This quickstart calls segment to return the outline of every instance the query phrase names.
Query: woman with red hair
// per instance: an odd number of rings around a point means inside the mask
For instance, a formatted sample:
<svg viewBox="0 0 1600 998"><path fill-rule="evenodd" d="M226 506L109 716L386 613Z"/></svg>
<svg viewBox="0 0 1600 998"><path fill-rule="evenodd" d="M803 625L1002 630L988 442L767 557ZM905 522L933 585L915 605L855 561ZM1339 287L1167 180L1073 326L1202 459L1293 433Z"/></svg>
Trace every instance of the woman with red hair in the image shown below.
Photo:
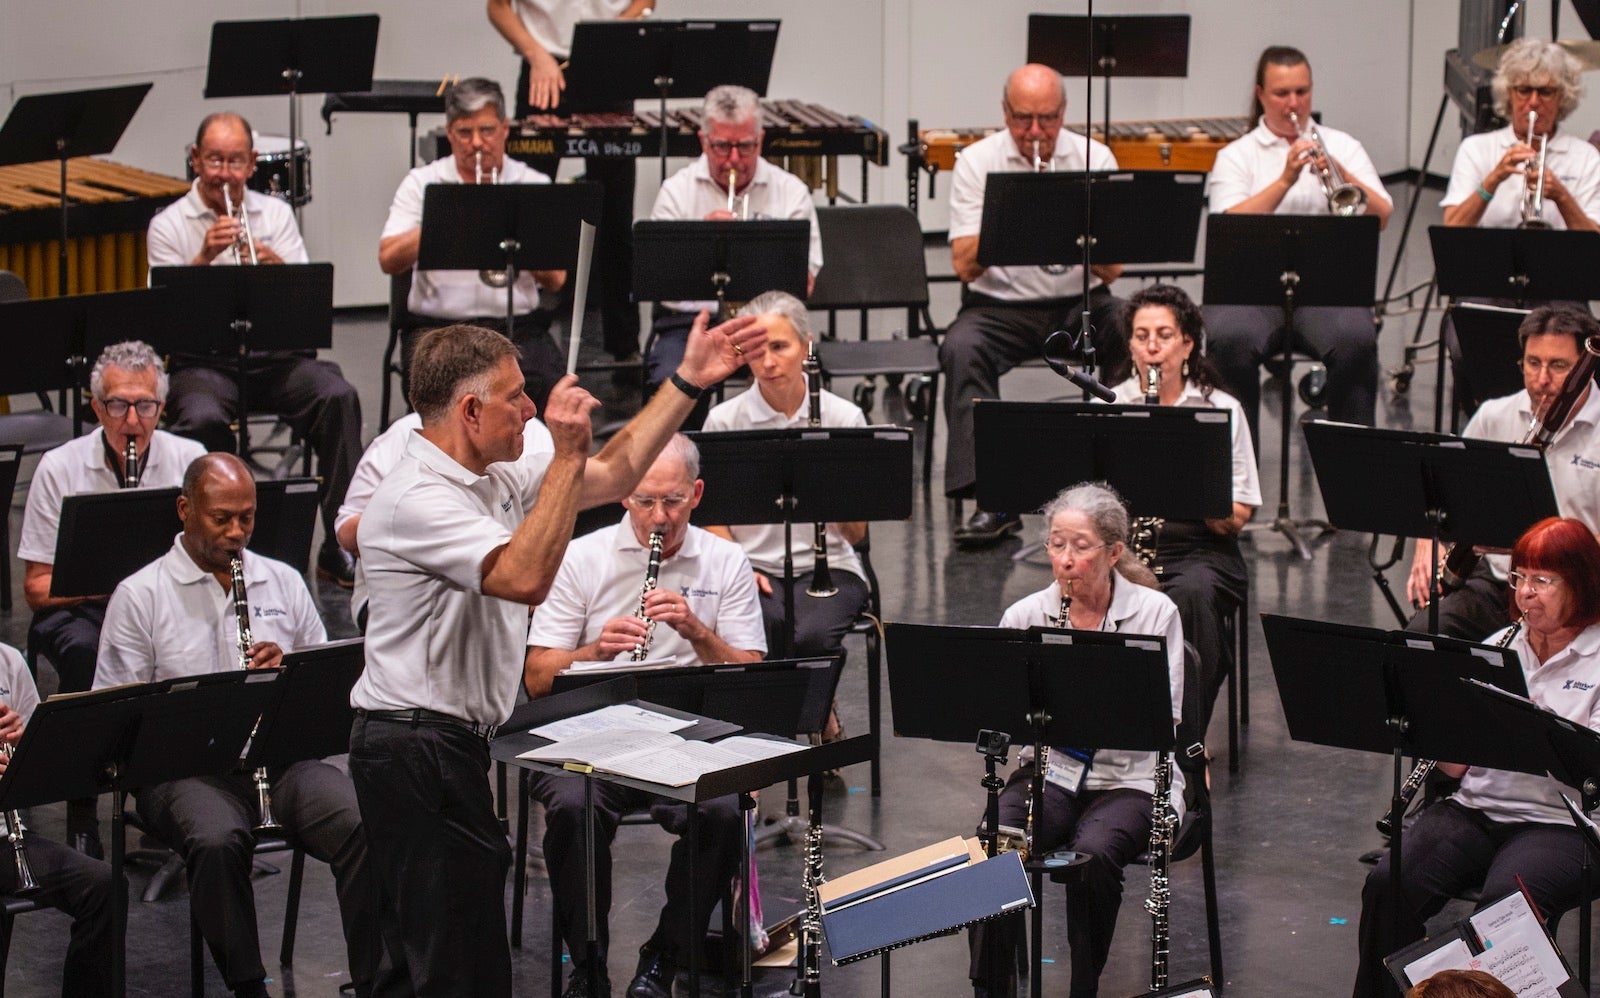
<svg viewBox="0 0 1600 998"><path fill-rule="evenodd" d="M1441 763L1439 769L1461 780L1459 791L1422 812L1404 834L1403 903L1393 904L1388 856L1381 860L1365 881L1360 932L1360 967L1353 995L1359 998L1399 994L1382 963L1383 957L1424 936L1424 923L1452 897L1482 884L1482 898L1493 901L1524 886L1535 904L1552 922L1579 903L1583 844L1559 797L1565 787L1549 777ZM1600 728L1600 544L1587 526L1575 519L1548 518L1532 526L1513 547L1510 573L1512 632L1508 645L1519 657L1531 699L1548 710L1593 729ZM1504 629L1487 640L1494 644L1506 638Z"/></svg>

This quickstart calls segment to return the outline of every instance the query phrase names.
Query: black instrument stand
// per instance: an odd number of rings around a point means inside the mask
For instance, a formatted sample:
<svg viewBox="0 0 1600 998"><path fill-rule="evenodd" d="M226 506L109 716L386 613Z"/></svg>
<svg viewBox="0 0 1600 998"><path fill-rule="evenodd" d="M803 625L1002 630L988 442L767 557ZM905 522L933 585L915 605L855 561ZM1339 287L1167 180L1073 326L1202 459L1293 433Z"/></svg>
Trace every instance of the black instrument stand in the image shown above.
<svg viewBox="0 0 1600 998"><path fill-rule="evenodd" d="M1284 314L1282 335L1281 418L1279 505L1272 527L1287 539L1301 560L1312 560L1312 550L1301 530L1310 526L1321 537L1334 529L1327 521L1313 519L1297 520L1291 516L1289 498L1290 441L1292 436L1294 316L1298 307L1325 306L1372 307L1376 275L1379 223L1373 215L1350 218L1318 215L1245 215L1213 214L1208 221L1203 299L1209 304L1281 305Z"/></svg>

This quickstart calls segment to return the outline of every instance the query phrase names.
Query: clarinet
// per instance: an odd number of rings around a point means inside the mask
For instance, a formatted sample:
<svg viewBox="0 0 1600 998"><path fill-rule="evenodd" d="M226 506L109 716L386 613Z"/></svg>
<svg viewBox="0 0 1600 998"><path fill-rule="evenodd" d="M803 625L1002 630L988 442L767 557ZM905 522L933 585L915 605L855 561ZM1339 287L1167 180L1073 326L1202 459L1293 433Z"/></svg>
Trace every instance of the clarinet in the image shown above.
<svg viewBox="0 0 1600 998"><path fill-rule="evenodd" d="M645 603L649 593L656 589L663 547L664 534L662 530L658 529L651 532L646 576L641 586L640 598L635 617L645 622L646 633L630 654L630 660L636 662L644 661L648 657L656 621L648 616L645 610Z"/></svg>
<svg viewBox="0 0 1600 998"><path fill-rule="evenodd" d="M1417 761L1413 769L1401 786L1398 794L1400 802L1399 807L1385 812L1376 822L1376 829L1386 837L1392 836L1396 821L1401 819L1417 793L1437 766L1437 760L1422 759ZM1519 617L1495 645L1496 648L1506 648L1521 629L1523 622Z"/></svg>
<svg viewBox="0 0 1600 998"><path fill-rule="evenodd" d="M30 868L26 853L25 836L26 829L19 810L7 810L3 815L8 827L6 835L7 841L12 845L17 886L12 889L12 894L25 895L38 890L38 885ZM13 754L13 749L10 743L0 743L0 755L9 762Z"/></svg>
<svg viewBox="0 0 1600 998"><path fill-rule="evenodd" d="M820 998L820 960L822 937L820 918L821 907L818 889L823 882L823 835L820 788L814 785L817 777L811 776L813 785L809 792L808 823L804 839L804 866L802 872L802 887L806 908L801 922L799 967L802 973L803 989L801 993L807 998Z"/></svg>
<svg viewBox="0 0 1600 998"><path fill-rule="evenodd" d="M1034 823L1034 802L1048 771L1049 759L1049 745L1041 746L1039 757L1036 761L1034 781L1030 789L1026 810L1023 843L1020 853L1022 859L1025 863L1033 853ZM1055 628L1065 629L1070 627L1069 615L1072 602L1072 580L1068 580L1064 586L1058 614L1051 623Z"/></svg>
<svg viewBox="0 0 1600 998"><path fill-rule="evenodd" d="M1177 816L1170 804L1172 785L1172 757L1170 752L1162 751L1157 762L1153 800L1154 809L1149 850L1150 858L1150 894L1144 905L1152 920L1152 942L1151 990L1160 990L1168 985L1169 931L1168 913L1170 902L1169 867L1171 850L1177 826Z"/></svg>
<svg viewBox="0 0 1600 998"><path fill-rule="evenodd" d="M124 470L122 488L133 488L138 486L139 476L137 445L134 438L130 437L126 441Z"/></svg>
<svg viewBox="0 0 1600 998"><path fill-rule="evenodd" d="M237 623L238 644L240 669L250 669L250 649L254 643L249 622L249 613L241 558L237 555L230 560L232 591ZM253 774L258 803L258 816L257 831L263 831L281 827L272 813L269 781L266 767L258 767ZM251 736L252 742L259 728L259 718Z"/></svg>
<svg viewBox="0 0 1600 998"><path fill-rule="evenodd" d="M1144 400L1145 404L1151 406L1159 405L1159 394L1161 383L1161 370L1159 366L1152 364L1148 369Z"/></svg>
<svg viewBox="0 0 1600 998"><path fill-rule="evenodd" d="M839 591L832 581L827 552L827 524L818 521L814 526L813 554L814 562L812 581L806 592L809 597L828 598L836 595ZM808 427L821 427L821 389L820 366L813 343L809 346L804 368L808 383L809 407Z"/></svg>
<svg viewBox="0 0 1600 998"><path fill-rule="evenodd" d="M1157 564L1160 536L1164 526L1164 517L1135 517L1131 523L1130 536L1130 545L1135 556L1157 576L1163 574L1162 567ZM1148 369L1144 399L1145 405L1154 406L1159 404L1161 373L1159 366L1151 365Z"/></svg>

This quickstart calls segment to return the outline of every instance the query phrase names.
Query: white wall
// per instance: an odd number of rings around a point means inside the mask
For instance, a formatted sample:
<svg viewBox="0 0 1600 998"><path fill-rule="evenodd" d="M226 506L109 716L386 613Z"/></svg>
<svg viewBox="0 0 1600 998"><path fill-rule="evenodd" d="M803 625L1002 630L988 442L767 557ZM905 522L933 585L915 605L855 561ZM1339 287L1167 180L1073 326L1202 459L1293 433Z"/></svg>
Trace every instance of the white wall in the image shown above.
<svg viewBox="0 0 1600 998"><path fill-rule="evenodd" d="M150 80L156 85L112 158L154 171L182 175L184 149L200 116L224 104L201 99L211 22L224 12L229 19L377 12L383 17L375 75L381 78L437 78L446 73L489 75L513 86L518 63L484 18L482 3L433 0L232 0L223 8L190 0L150 0L128 4L0 0L0 110L22 94ZM1190 13L1194 20L1187 80L1122 80L1113 85L1114 119L1235 115L1245 113L1255 55L1268 43L1288 43L1306 49L1314 64L1317 104L1328 122L1358 134L1385 173L1419 163L1440 92L1443 50L1454 45L1457 0L1353 0L1321 5L1293 0L1101 0L1095 13ZM998 91L1005 74L1024 57L1027 14L1035 12L1082 14L1085 4L1024 0L661 0L662 16L781 17L783 22L770 95L805 99L869 118L903 143L908 116L928 127L999 123ZM313 148L314 199L303 219L311 254L337 264L336 304L384 302L388 288L375 263L376 241L394 188L407 167L407 124L404 115L342 115L324 136L319 95L302 99L302 132ZM288 134L285 98L227 101L266 133ZM904 200L904 159L895 153L888 168L872 170L871 199ZM940 183L937 200L924 206L924 225L942 228L948 183ZM656 188L656 170L641 166L637 208L647 210ZM1432 169L1446 172L1457 133L1451 116ZM1571 124L1584 135L1600 120L1600 102L1591 102ZM1071 81L1070 116L1084 111L1083 83ZM1548 9L1536 3L1532 31L1548 33ZM856 163L845 161L846 190L855 191ZM1582 31L1571 12L1563 14L1563 34Z"/></svg>

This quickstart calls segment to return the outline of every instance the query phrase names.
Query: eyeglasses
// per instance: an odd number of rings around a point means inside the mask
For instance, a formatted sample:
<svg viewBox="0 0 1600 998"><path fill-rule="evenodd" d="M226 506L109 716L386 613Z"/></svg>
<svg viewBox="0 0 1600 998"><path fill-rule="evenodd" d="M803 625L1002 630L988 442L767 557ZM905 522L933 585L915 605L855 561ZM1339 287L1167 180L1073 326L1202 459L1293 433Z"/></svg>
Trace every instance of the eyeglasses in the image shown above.
<svg viewBox="0 0 1600 998"><path fill-rule="evenodd" d="M1560 360L1545 362L1537 358L1524 358L1517 362L1520 368L1531 374L1537 376L1542 372L1548 372L1553 378L1561 378L1568 374L1575 365L1571 362Z"/></svg>
<svg viewBox="0 0 1600 998"><path fill-rule="evenodd" d="M225 157L214 153L202 156L201 161L206 167L212 170L221 170L225 168L231 171L241 171L254 164L255 160L247 156L237 155Z"/></svg>
<svg viewBox="0 0 1600 998"><path fill-rule="evenodd" d="M449 129L450 135L458 141L464 143L471 142L475 135L486 142L491 141L505 124L504 121L492 124L480 125L475 128L470 126L453 127Z"/></svg>
<svg viewBox="0 0 1600 998"><path fill-rule="evenodd" d="M1541 594L1563 581L1558 576L1542 575L1532 575L1521 572L1514 571L1509 574L1508 578L1513 590L1519 590L1526 586L1536 594Z"/></svg>
<svg viewBox="0 0 1600 998"><path fill-rule="evenodd" d="M1041 128L1049 128L1060 124L1063 119L1064 108L1059 108L1052 112L1039 114L1019 114L1006 105L1004 109L1007 116L1015 123L1029 130L1036 125Z"/></svg>
<svg viewBox="0 0 1600 998"><path fill-rule="evenodd" d="M673 494L660 497L634 495L630 497L630 502L633 507L646 514L652 513L659 502L665 512L671 513L683 507L689 500L688 496L680 494Z"/></svg>
<svg viewBox="0 0 1600 998"><path fill-rule="evenodd" d="M1099 549L1107 547L1106 543L1091 544L1081 540L1073 542L1058 538L1050 538L1045 543L1046 550L1053 556L1060 555L1070 551L1074 557L1083 557Z"/></svg>
<svg viewBox="0 0 1600 998"><path fill-rule="evenodd" d="M1524 99L1530 98L1536 94L1540 99L1549 100L1561 94L1561 88L1553 85L1542 86L1520 85L1511 88L1513 93L1518 97Z"/></svg>
<svg viewBox="0 0 1600 998"><path fill-rule="evenodd" d="M1133 332L1130 338L1132 342L1142 345L1148 343L1153 334L1156 341L1162 345L1167 345L1180 338L1181 334L1180 330L1169 328L1161 328L1152 333L1148 330L1140 330Z"/></svg>
<svg viewBox="0 0 1600 998"><path fill-rule="evenodd" d="M153 399L128 400L116 398L110 398L101 402L109 416L114 419L120 419L125 418L131 406L140 418L145 419L153 418L159 411L162 404L160 400Z"/></svg>
<svg viewBox="0 0 1600 998"><path fill-rule="evenodd" d="M707 141L707 147L718 156L727 156L736 149L744 157L754 156L760 144L757 140L744 140L735 142L727 140Z"/></svg>

